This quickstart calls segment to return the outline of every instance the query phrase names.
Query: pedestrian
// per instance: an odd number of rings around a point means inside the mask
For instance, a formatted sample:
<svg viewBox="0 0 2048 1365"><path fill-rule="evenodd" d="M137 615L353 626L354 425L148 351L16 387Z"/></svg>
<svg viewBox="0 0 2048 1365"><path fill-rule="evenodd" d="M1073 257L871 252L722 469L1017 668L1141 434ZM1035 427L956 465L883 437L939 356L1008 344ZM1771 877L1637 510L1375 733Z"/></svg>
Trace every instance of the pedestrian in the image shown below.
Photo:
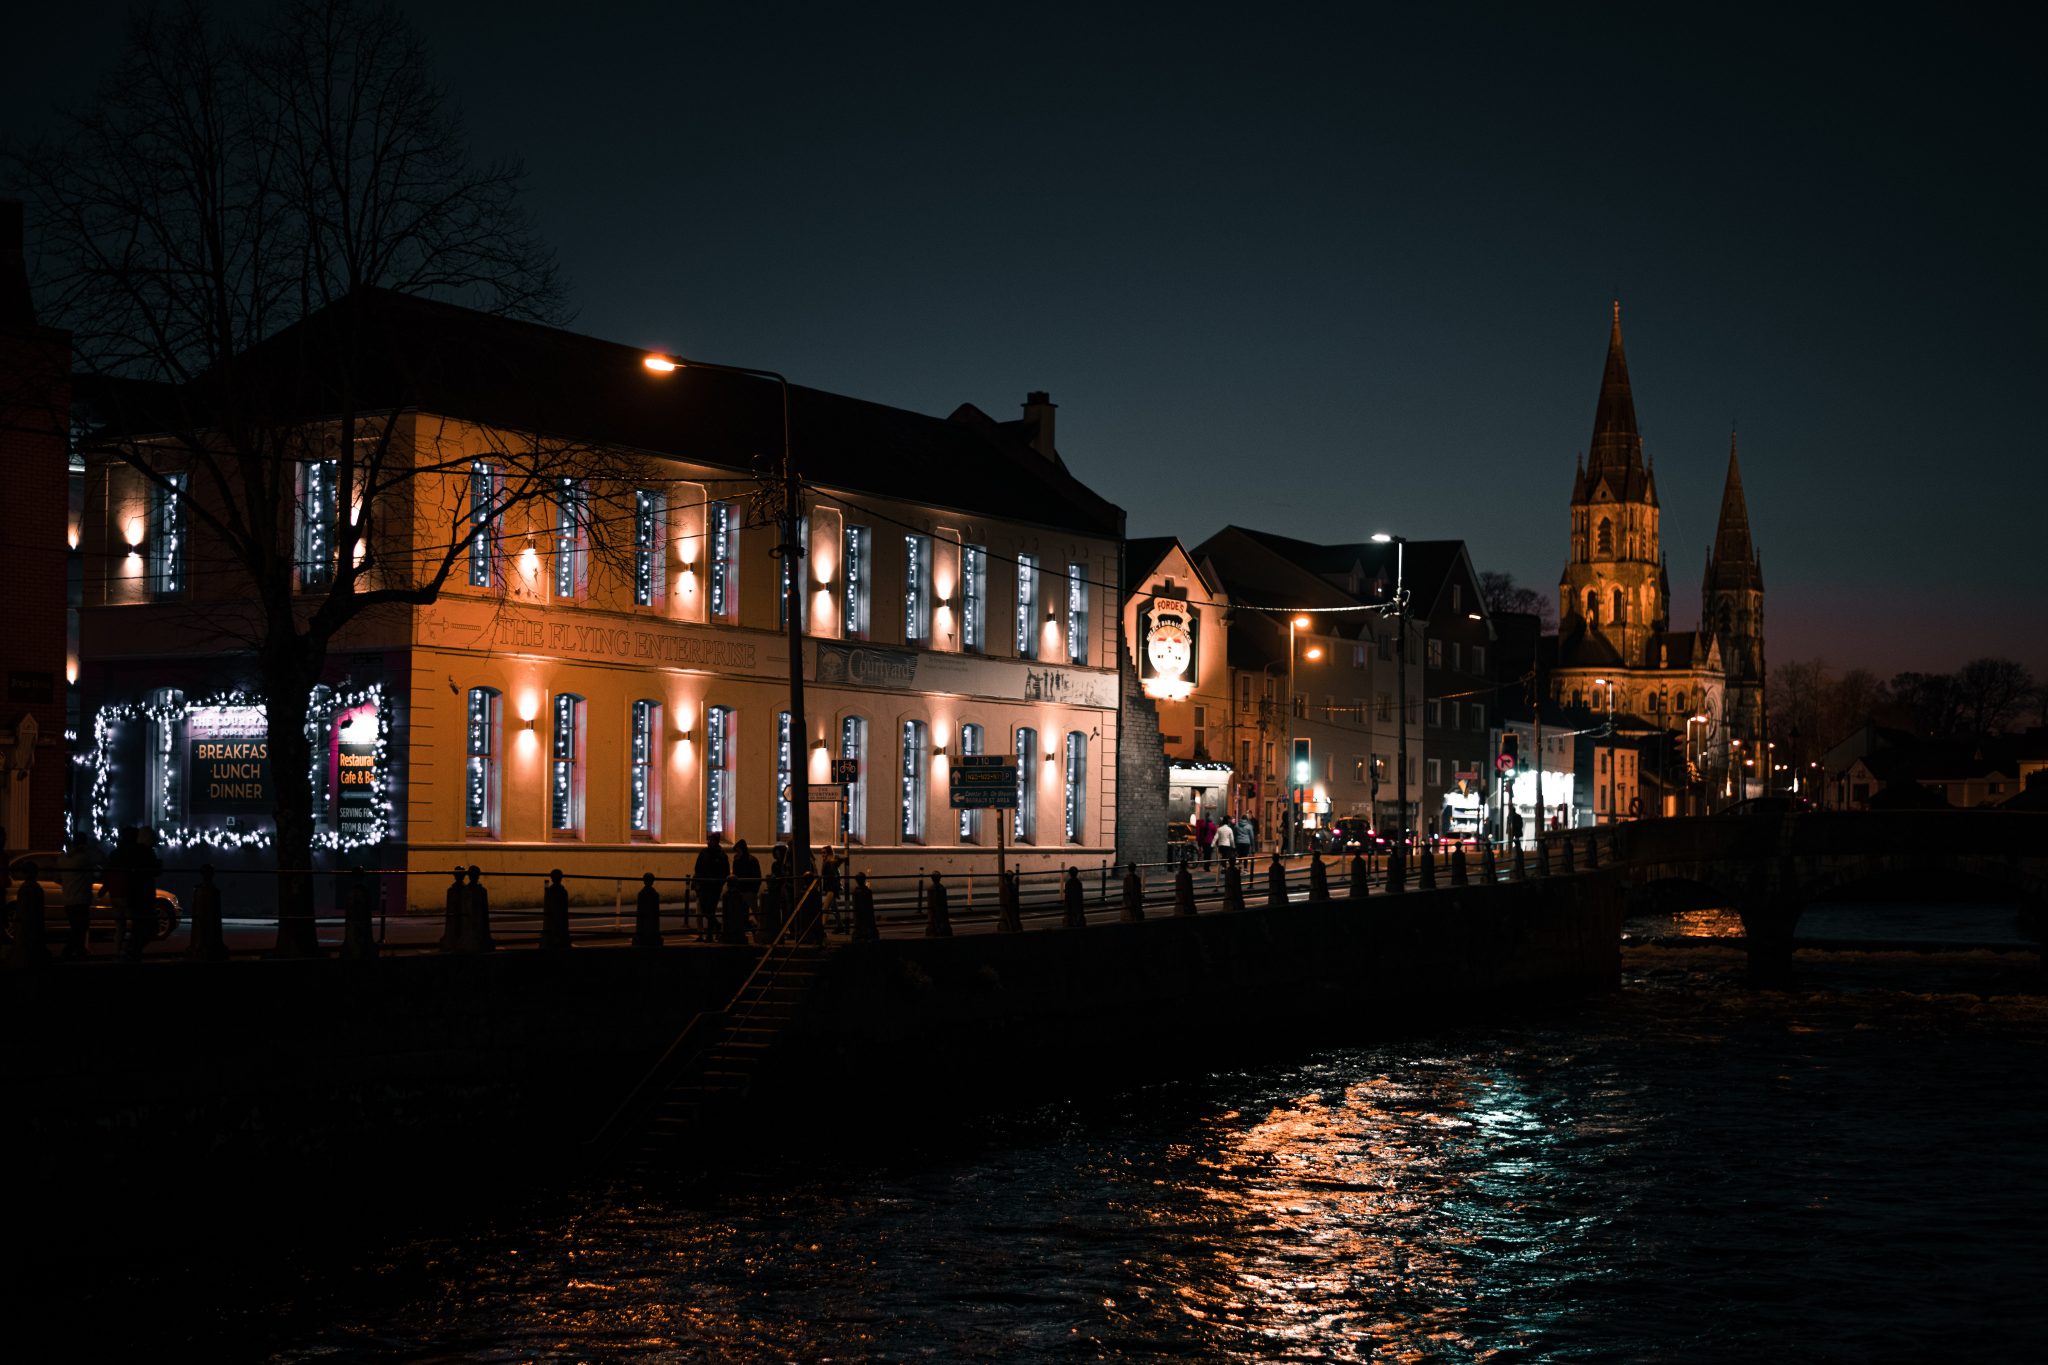
<svg viewBox="0 0 2048 1365"><path fill-rule="evenodd" d="M226 961L229 955L223 935L220 891L214 882L215 872L209 861L201 865L199 883L192 891L190 925L187 956L190 960L208 962Z"/></svg>
<svg viewBox="0 0 2048 1365"><path fill-rule="evenodd" d="M1122 897L1119 922L1129 923L1142 921L1144 917L1143 900L1143 884L1135 862L1127 863L1127 870L1122 882Z"/></svg>
<svg viewBox="0 0 2048 1365"><path fill-rule="evenodd" d="M658 948L662 947L660 895L655 886L654 873L643 873L643 885L636 897L635 928L631 945L636 948Z"/></svg>
<svg viewBox="0 0 2048 1365"><path fill-rule="evenodd" d="M840 873L841 862L836 849L828 847L823 858L821 887L822 901L822 915L828 918L835 932L845 932L844 908L841 902Z"/></svg>
<svg viewBox="0 0 2048 1365"><path fill-rule="evenodd" d="M1519 845L1522 839L1523 822L1518 810L1511 807L1508 814L1508 831L1509 839L1512 844Z"/></svg>
<svg viewBox="0 0 2048 1365"><path fill-rule="evenodd" d="M1248 814L1240 814L1233 822L1235 835L1234 846L1240 856L1249 857L1255 853L1257 844L1256 837L1256 826Z"/></svg>
<svg viewBox="0 0 2048 1365"><path fill-rule="evenodd" d="M853 909L852 940L859 942L874 941L879 937L875 914L873 894L867 883L866 873L861 871L854 874L852 895Z"/></svg>
<svg viewBox="0 0 2048 1365"><path fill-rule="evenodd" d="M1087 927L1083 889L1078 868L1069 866L1062 888L1063 918L1063 927L1073 929L1083 929ZM1014 881L1020 874L1013 870L1008 875Z"/></svg>
<svg viewBox="0 0 2048 1365"><path fill-rule="evenodd" d="M44 941L45 921L45 896L39 880L39 870L34 860L27 860L21 866L22 884L14 896L12 907L12 936L7 948L7 962L14 966L38 966L47 961L48 956Z"/></svg>
<svg viewBox="0 0 2048 1365"><path fill-rule="evenodd" d="M128 935L122 946L122 960L138 962L142 959L144 948L156 933L156 880L163 867L155 852L155 830L151 827L139 827L129 845L129 862L126 896Z"/></svg>
<svg viewBox="0 0 2048 1365"><path fill-rule="evenodd" d="M465 899L466 950L473 952L492 952L496 945L490 930L488 892L480 880L480 867L471 864L466 870Z"/></svg>
<svg viewBox="0 0 2048 1365"><path fill-rule="evenodd" d="M738 892L743 912L750 917L755 909L760 890L762 874L758 859L750 852L746 840L735 841L731 866L731 881Z"/></svg>
<svg viewBox="0 0 2048 1365"><path fill-rule="evenodd" d="M953 932L950 920L948 891L938 870L934 870L930 875L930 883L927 902L927 920L924 932L926 937L951 937Z"/></svg>
<svg viewBox="0 0 2048 1365"><path fill-rule="evenodd" d="M467 904L467 896L464 881L464 869L458 865L453 870L453 881L444 895L444 928L436 948L444 952L454 952L463 950L466 939L465 915Z"/></svg>
<svg viewBox="0 0 2048 1365"><path fill-rule="evenodd" d="M571 939L567 890L563 883L563 873L559 868L550 870L549 879L543 890L540 948L545 951L565 951L571 946Z"/></svg>
<svg viewBox="0 0 2048 1365"><path fill-rule="evenodd" d="M90 864L82 845L75 842L63 855L59 865L59 883L63 898L68 932L62 955L68 959L88 955L91 910L93 894Z"/></svg>
<svg viewBox="0 0 2048 1365"><path fill-rule="evenodd" d="M771 852L771 862L768 876L759 899L760 943L769 943L775 940L789 916L788 895L790 884L790 855L787 845L776 843Z"/></svg>
<svg viewBox="0 0 2048 1365"><path fill-rule="evenodd" d="M698 854L693 867L693 887L698 907L702 915L702 927L698 936L700 940L708 940L718 933L718 917L724 886L731 873L730 861L721 845L721 835L715 831L709 834L705 848Z"/></svg>
<svg viewBox="0 0 2048 1365"><path fill-rule="evenodd" d="M1233 824L1227 820L1218 824L1214 834L1213 845L1223 866L1228 867L1234 865L1236 848L1236 834Z"/></svg>

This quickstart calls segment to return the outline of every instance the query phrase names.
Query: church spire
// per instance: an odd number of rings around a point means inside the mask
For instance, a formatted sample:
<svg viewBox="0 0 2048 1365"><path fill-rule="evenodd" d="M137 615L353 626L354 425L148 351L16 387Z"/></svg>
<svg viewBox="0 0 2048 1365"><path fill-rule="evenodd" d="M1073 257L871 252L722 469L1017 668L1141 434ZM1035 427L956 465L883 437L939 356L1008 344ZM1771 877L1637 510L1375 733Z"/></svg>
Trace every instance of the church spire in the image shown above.
<svg viewBox="0 0 2048 1365"><path fill-rule="evenodd" d="M1761 585L1760 567L1754 549L1738 457L1736 435L1731 431L1729 459L1714 544L1710 553L1708 575L1709 586Z"/></svg>
<svg viewBox="0 0 2048 1365"><path fill-rule="evenodd" d="M1614 481L1618 491L1630 473L1640 470L1642 462L1642 441L1638 429L1621 330L1619 300L1614 301L1612 325L1590 447L1589 476L1608 471L1621 476Z"/></svg>

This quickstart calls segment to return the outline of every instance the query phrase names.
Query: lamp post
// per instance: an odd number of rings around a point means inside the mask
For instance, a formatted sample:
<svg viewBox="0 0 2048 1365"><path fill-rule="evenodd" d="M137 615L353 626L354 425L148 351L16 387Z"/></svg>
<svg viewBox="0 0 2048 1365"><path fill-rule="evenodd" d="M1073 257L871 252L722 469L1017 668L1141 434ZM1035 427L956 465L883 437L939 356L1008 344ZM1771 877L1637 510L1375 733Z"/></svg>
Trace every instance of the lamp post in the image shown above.
<svg viewBox="0 0 2048 1365"><path fill-rule="evenodd" d="M1301 789L1300 775L1294 771L1292 720L1294 716L1296 692L1296 638L1298 630L1305 629L1313 624L1306 615L1293 615L1288 622L1288 649L1287 668L1288 680L1287 717L1285 732L1290 797ZM1300 820L1298 800L1290 799L1288 810L1286 852L1292 854L1297 851L1297 836ZM1310 658L1320 657L1320 651L1312 651Z"/></svg>
<svg viewBox="0 0 2048 1365"><path fill-rule="evenodd" d="M643 358L643 366L654 374L667 375L684 368L767 379L777 382L781 401L782 439L779 518L781 543L778 552L787 567L784 605L789 643L789 699L791 744L789 798L791 809L791 869L797 874L812 870L809 830L808 733L803 692L803 597L805 589L801 562L806 552L800 538L800 487L792 459L789 382L778 371L725 365L651 353Z"/></svg>
<svg viewBox="0 0 2048 1365"><path fill-rule="evenodd" d="M1370 539L1379 544L1393 543L1396 550L1396 585L1394 602L1398 625L1396 648L1397 678L1397 801L1402 842L1406 844L1408 811L1407 793L1408 779L1406 707L1407 689L1408 597L1405 587L1405 537L1376 532Z"/></svg>
<svg viewBox="0 0 2048 1365"><path fill-rule="evenodd" d="M1703 714L1694 714L1687 718L1687 754L1688 770L1695 786L1696 800L1701 808L1694 814L1705 814L1705 776L1701 769L1705 756L1703 747L1696 746L1693 737L1693 727L1710 725L1709 718Z"/></svg>

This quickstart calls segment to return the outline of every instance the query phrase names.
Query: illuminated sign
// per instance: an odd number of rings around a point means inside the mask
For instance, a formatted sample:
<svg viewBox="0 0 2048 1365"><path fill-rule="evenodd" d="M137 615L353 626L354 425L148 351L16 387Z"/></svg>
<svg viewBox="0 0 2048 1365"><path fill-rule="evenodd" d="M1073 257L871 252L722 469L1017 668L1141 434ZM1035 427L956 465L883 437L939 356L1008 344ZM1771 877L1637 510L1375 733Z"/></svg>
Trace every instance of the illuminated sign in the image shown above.
<svg viewBox="0 0 2048 1365"><path fill-rule="evenodd" d="M196 705L185 714L187 765L186 806L194 815L266 812L273 808L266 716L261 705Z"/></svg>
<svg viewBox="0 0 2048 1365"><path fill-rule="evenodd" d="M1175 701L1189 696L1198 681L1198 648L1199 612L1185 600L1154 596L1139 612L1139 633L1142 641L1141 684L1147 696Z"/></svg>
<svg viewBox="0 0 2048 1365"><path fill-rule="evenodd" d="M336 777L336 828L342 840L350 844L376 842L381 812L378 742L380 721L375 703L363 703L338 715L334 731L334 770Z"/></svg>

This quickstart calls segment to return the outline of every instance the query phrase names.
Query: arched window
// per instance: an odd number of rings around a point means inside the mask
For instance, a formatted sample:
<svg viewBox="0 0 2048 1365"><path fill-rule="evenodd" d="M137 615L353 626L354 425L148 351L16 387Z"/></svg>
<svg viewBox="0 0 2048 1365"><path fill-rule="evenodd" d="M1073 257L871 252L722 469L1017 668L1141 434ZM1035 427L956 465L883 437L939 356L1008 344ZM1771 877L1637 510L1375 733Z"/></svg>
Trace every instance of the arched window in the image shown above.
<svg viewBox="0 0 2048 1365"><path fill-rule="evenodd" d="M977 724L963 724L959 732L959 752L962 757L980 756L983 752L984 736L983 727ZM959 812L959 837L963 843L979 843L981 832L981 814L978 809L964 808Z"/></svg>
<svg viewBox="0 0 2048 1365"><path fill-rule="evenodd" d="M925 723L917 720L906 720L902 726L902 741L900 799L900 834L903 844L924 843L926 825L927 755Z"/></svg>
<svg viewBox="0 0 2048 1365"><path fill-rule="evenodd" d="M855 781L847 785L845 819L843 832L850 842L866 842L867 723L863 717L847 716L842 723L841 758L855 760L857 777Z"/></svg>
<svg viewBox="0 0 2048 1365"><path fill-rule="evenodd" d="M1602 518L1598 524L1597 541L1597 549L1599 554L1608 555L1612 553L1613 543L1612 526L1610 520Z"/></svg>
<svg viewBox="0 0 2048 1365"><path fill-rule="evenodd" d="M1589 589L1586 594L1585 605L1585 615L1589 621L1597 623L1598 619L1598 595L1597 590Z"/></svg>
<svg viewBox="0 0 2048 1365"><path fill-rule="evenodd" d="M1035 729L1020 726L1015 732L1015 751L1017 766L1017 805L1013 815L1012 837L1019 843L1035 842L1035 810L1037 787L1037 737Z"/></svg>
<svg viewBox="0 0 2048 1365"><path fill-rule="evenodd" d="M499 692L490 688L471 688L467 698L467 768L465 802L465 826L472 837L493 837L497 832L497 816L499 804L499 739L501 700Z"/></svg>
<svg viewBox="0 0 2048 1365"><path fill-rule="evenodd" d="M1624 591L1618 588L1612 592L1612 620L1617 623L1626 622L1626 599Z"/></svg>

